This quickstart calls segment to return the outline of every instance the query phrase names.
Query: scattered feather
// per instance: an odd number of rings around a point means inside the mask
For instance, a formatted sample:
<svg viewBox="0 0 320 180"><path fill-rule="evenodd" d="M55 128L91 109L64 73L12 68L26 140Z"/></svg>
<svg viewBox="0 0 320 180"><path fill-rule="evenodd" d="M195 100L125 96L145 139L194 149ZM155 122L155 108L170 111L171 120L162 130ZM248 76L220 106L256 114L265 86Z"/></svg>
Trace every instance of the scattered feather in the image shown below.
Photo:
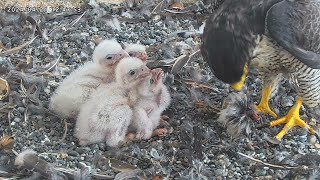
<svg viewBox="0 0 320 180"><path fill-rule="evenodd" d="M251 133L251 129L252 129L254 125L254 121L257 121L259 118L256 112L255 111L255 107L253 103L243 92L238 92L240 93L231 93L225 102L225 109L221 110L219 114L218 122L222 123L227 129L227 133L232 136L235 137L239 136L241 133L245 133L247 135Z"/></svg>
<svg viewBox="0 0 320 180"><path fill-rule="evenodd" d="M115 170L117 171L124 172L130 171L138 168L130 164L120 161L116 159L111 158L111 159L108 160L108 163L109 167L110 167Z"/></svg>
<svg viewBox="0 0 320 180"><path fill-rule="evenodd" d="M123 172L118 173L115 177L114 180L118 180L133 179L142 180L146 180L147 178L144 173L141 169L133 169L135 170L131 170Z"/></svg>
<svg viewBox="0 0 320 180"><path fill-rule="evenodd" d="M7 151L12 149L14 144L14 141L13 136L5 136L1 138L0 141L0 150L4 150Z"/></svg>
<svg viewBox="0 0 320 180"><path fill-rule="evenodd" d="M105 19L104 20L108 26L109 26L114 30L122 31L121 30L120 21L115 17L114 17L110 15L106 15L100 18L103 18L101 19Z"/></svg>
<svg viewBox="0 0 320 180"><path fill-rule="evenodd" d="M7 81L7 80L0 78L0 100L2 100L7 97L10 92L10 87Z"/></svg>
<svg viewBox="0 0 320 180"><path fill-rule="evenodd" d="M63 178L65 176L54 169L53 165L43 160L37 156L35 151L28 149L30 150L26 150L18 154L15 160L15 165L19 167L17 168L21 168L23 167L30 170L37 172L43 177L51 179L67 179L65 178L67 177Z"/></svg>
<svg viewBox="0 0 320 180"><path fill-rule="evenodd" d="M199 49L197 50L190 55L186 56L188 55L182 55L177 58L176 59L175 63L174 63L172 68L171 71L172 74L176 74L187 64L188 64L189 61L196 55L200 53L200 50Z"/></svg>
<svg viewBox="0 0 320 180"><path fill-rule="evenodd" d="M171 4L169 8L173 10L179 10L177 11L181 10L185 9L185 8L182 2L175 2Z"/></svg>
<svg viewBox="0 0 320 180"><path fill-rule="evenodd" d="M173 74L176 74L187 62L189 58L187 55L182 55L178 57L177 57L175 61L171 70L172 75Z"/></svg>
<svg viewBox="0 0 320 180"><path fill-rule="evenodd" d="M77 172L75 176L75 179L80 180L85 180L90 179L92 172L92 170L90 166L88 166L85 164L81 162L79 164L81 167Z"/></svg>

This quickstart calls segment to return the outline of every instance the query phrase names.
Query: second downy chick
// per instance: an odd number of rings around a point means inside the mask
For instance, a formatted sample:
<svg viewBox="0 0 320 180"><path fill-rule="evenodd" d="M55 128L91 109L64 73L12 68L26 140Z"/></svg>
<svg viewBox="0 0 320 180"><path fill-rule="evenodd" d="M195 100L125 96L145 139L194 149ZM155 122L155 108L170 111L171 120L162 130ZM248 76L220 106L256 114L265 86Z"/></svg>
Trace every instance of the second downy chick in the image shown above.
<svg viewBox="0 0 320 180"><path fill-rule="evenodd" d="M129 103L128 95L131 89L135 89L137 85L143 79L150 74L150 69L146 67L140 59L131 57L127 57L120 61L116 68L116 81L108 85L104 84L100 85L95 92L90 98L81 108L76 124L75 131L75 135L79 140L79 145L86 145L95 143L104 142L109 146L118 146L120 142L125 140L125 136L128 130L128 127L131 122L133 115L132 109Z"/></svg>
<svg viewBox="0 0 320 180"><path fill-rule="evenodd" d="M55 91L50 100L49 108L53 111L59 115L64 118L70 118L77 115L79 111L81 106L89 97L92 92L102 83L109 83L115 80L114 70L119 60L129 56L122 48L120 44L115 41L111 40L104 40L98 44L93 53L93 61L88 62L74 71L67 77L63 80L59 87Z"/></svg>

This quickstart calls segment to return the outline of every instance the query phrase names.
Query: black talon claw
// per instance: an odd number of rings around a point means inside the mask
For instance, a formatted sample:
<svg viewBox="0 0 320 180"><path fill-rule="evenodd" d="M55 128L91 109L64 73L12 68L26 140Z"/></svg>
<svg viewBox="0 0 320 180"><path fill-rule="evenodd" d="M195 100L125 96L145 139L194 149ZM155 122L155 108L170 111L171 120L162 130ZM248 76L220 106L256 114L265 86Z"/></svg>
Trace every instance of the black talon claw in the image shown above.
<svg viewBox="0 0 320 180"><path fill-rule="evenodd" d="M316 133L314 134L319 143L320 143L320 136Z"/></svg>
<svg viewBox="0 0 320 180"><path fill-rule="evenodd" d="M270 127L270 125L268 124L264 124L257 126L256 130L257 129L259 130Z"/></svg>

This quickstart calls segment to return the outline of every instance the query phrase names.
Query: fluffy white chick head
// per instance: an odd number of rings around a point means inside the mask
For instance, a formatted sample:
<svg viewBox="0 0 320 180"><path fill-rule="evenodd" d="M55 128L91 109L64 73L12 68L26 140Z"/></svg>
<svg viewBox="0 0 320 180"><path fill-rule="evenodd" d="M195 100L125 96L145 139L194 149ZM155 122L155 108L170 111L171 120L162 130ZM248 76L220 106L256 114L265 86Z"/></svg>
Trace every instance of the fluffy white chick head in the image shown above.
<svg viewBox="0 0 320 180"><path fill-rule="evenodd" d="M113 40L103 40L98 44L93 53L93 60L99 65L103 67L108 67L116 65L119 61L120 60L126 57L129 57L128 53L124 50L122 49L121 45L117 42Z"/></svg>
<svg viewBox="0 0 320 180"><path fill-rule="evenodd" d="M146 47L144 45L138 44L127 44L125 48L125 50L129 55L129 56L138 58L141 59L144 63L148 58L148 56L146 51Z"/></svg>
<svg viewBox="0 0 320 180"><path fill-rule="evenodd" d="M140 59L133 57L127 57L123 59L118 63L118 64L115 71L116 77L116 82L122 86L123 87L129 88L133 87L138 83L140 82L149 75L150 75L150 69L146 66L144 64Z"/></svg>

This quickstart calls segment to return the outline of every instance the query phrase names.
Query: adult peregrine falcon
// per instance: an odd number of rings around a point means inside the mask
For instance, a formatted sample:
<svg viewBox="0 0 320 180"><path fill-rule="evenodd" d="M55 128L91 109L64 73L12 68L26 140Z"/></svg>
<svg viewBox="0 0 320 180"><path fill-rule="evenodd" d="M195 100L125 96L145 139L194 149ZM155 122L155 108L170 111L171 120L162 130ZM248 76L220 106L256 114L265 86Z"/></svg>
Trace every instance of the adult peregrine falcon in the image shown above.
<svg viewBox="0 0 320 180"><path fill-rule="evenodd" d="M263 89L261 101L257 106L257 110L262 113L268 114L276 118L277 116L269 107L268 101L273 88L277 85L279 77L284 74L288 75L297 85L298 93L295 104L290 110L287 115L277 120L270 122L271 127L281 124L285 124L284 128L276 135L276 139L280 140L292 127L297 126L308 129L312 135L317 133L299 117L299 109L303 103L309 107L314 107L320 104L320 0L226 0L217 11L209 17L204 28L203 39L201 50L204 60L208 62L215 76L235 89L240 90L244 83L248 70L249 66L256 68L262 78Z"/></svg>

